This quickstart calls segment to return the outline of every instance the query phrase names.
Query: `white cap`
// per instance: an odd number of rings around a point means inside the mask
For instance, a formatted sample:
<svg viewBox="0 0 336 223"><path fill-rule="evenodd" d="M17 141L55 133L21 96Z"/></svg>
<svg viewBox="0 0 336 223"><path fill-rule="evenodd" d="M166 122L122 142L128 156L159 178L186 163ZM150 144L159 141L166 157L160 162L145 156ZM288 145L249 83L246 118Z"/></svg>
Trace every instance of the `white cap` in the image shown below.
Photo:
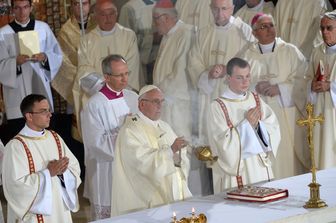
<svg viewBox="0 0 336 223"><path fill-rule="evenodd" d="M147 85L143 87L142 87L140 91L139 92L139 97L140 97L146 93L152 90L156 89L160 91L161 91L157 86L153 85Z"/></svg>

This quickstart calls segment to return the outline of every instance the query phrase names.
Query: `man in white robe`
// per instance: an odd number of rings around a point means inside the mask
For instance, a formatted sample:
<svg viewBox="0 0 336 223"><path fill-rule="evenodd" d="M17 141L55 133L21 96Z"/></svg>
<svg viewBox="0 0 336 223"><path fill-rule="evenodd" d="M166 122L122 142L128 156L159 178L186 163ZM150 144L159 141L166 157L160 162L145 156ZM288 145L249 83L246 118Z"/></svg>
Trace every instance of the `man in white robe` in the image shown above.
<svg viewBox="0 0 336 223"><path fill-rule="evenodd" d="M153 28L152 19L152 10L156 0L130 0L125 4L124 4L120 11L118 21L122 26L132 29L136 33L140 56L140 60L142 65L142 74L139 81L141 86L143 86L151 80L152 70L153 63L156 58L158 47L158 43L153 38L158 36Z"/></svg>
<svg viewBox="0 0 336 223"><path fill-rule="evenodd" d="M168 124L160 119L162 104L164 101L163 93L154 85L147 85L141 89L139 95L138 106L140 111L135 115L127 117L125 123L120 130L117 138L115 152L115 157L113 169L112 190L112 216L114 216L170 203L175 201L182 200L191 196L187 183L189 167L189 161L186 154L187 141L177 136Z"/></svg>
<svg viewBox="0 0 336 223"><path fill-rule="evenodd" d="M303 53L309 59L314 44L314 40L317 35L319 28L319 24L320 18L328 9L326 0L279 0L275 8L274 16L277 27L277 35L282 39L287 42L291 43L297 46Z"/></svg>
<svg viewBox="0 0 336 223"><path fill-rule="evenodd" d="M118 14L116 8L111 0L98 0L94 10L97 27L81 39L78 54L78 72L73 87L74 101L77 118L79 118L79 114L81 110L86 103L89 97L101 89L103 82L103 77L101 65L101 61L107 56L111 54L118 54L122 56L126 59L130 72L128 87L135 90L139 90L139 76L140 62L136 36L133 31L116 23ZM81 126L78 119L78 126Z"/></svg>
<svg viewBox="0 0 336 223"><path fill-rule="evenodd" d="M214 20L210 7L210 1L212 0L177 0L176 4L175 5L176 11L177 9L179 19L188 24L194 25L195 29L200 29L210 24L214 24Z"/></svg>
<svg viewBox="0 0 336 223"><path fill-rule="evenodd" d="M0 29L0 82L2 86L6 116L8 120L8 125L6 133L6 137L2 138L5 144L14 136L17 134L24 125L24 120L20 111L20 104L23 98L29 94L36 93L46 96L53 110L50 82L55 76L62 62L62 52L51 30L47 24L41 21L30 19L30 15L32 10L31 0L15 0L12 4L12 9L15 16L15 20ZM21 54L18 39L18 32L23 32L25 31L36 31L38 36L39 43L35 44L39 46L39 53L30 56Z"/></svg>
<svg viewBox="0 0 336 223"><path fill-rule="evenodd" d="M32 94L24 98L21 104L21 111L26 120L26 124L19 134L6 145L3 161L3 170L2 174L4 194L8 203L8 214L7 223L26 222L40 222L49 223L72 222L70 211L75 212L79 209L77 190L81 182L80 177L80 170L78 162L74 156L57 133L44 129L49 126L51 115L49 104L45 96Z"/></svg>
<svg viewBox="0 0 336 223"><path fill-rule="evenodd" d="M296 46L285 42L280 38L276 38L276 29L272 15L259 13L252 19L252 27L254 35L259 41L249 45L248 49L242 52L239 57L247 60L251 67L252 81L252 86L266 103L270 106L278 118L280 125L282 139L278 149L276 160L273 166L274 174L277 179L301 174L310 169L309 162L309 154L306 150L306 136L303 131L304 129L296 124L296 120L300 118L304 111L304 107L306 99L306 81L304 80L307 67L306 59Z"/></svg>
<svg viewBox="0 0 336 223"><path fill-rule="evenodd" d="M310 91L309 98L311 102L315 105L314 111L316 115L322 114L324 117L324 121L322 124L318 123L315 125L313 133L316 167L319 169L331 168L336 166L336 27L336 12L330 12L325 14L321 20L320 24L322 35L324 42L314 49L310 60L310 64L308 72L308 75L312 80L309 90Z"/></svg>
<svg viewBox="0 0 336 223"><path fill-rule="evenodd" d="M240 17L245 23L250 24L251 24L252 18L258 13L262 12L266 14L270 14L273 15L274 7L273 2L269 1L270 2L265 2L265 0L247 0L245 5L237 11L234 15L236 17Z"/></svg>
<svg viewBox="0 0 336 223"><path fill-rule="evenodd" d="M191 143L192 141L192 128L191 119L192 115L191 108L191 84L189 76L187 72L187 66L188 54L194 38L194 30L192 26L177 19L177 12L170 0L159 0L156 4L153 10L153 21L159 34L163 36L159 50L159 53L155 63L153 74L153 81L154 85L158 86L165 96L165 103L162 108L162 112L161 119L169 124L174 130L178 136L182 136ZM198 195L202 194L201 187L202 181L199 177L199 165L197 159L191 159L192 165L189 181L189 187L192 193Z"/></svg>
<svg viewBox="0 0 336 223"><path fill-rule="evenodd" d="M188 70L189 74L194 86L199 90L199 108L198 131L200 144L201 143L207 144L207 138L206 121L208 109L210 105L211 100L218 97L224 85L223 78L225 74L225 64L233 57L249 42L254 41L251 28L248 24L244 23L240 18L235 18L232 16L234 5L232 4L232 0L212 0L210 6L215 20L215 24L211 24L199 30L196 36L196 41L190 51L189 57Z"/></svg>
<svg viewBox="0 0 336 223"><path fill-rule="evenodd" d="M275 114L272 110L256 93L248 91L251 79L250 68L247 61L237 58L233 58L228 62L227 69L227 74L228 88L224 90L220 97L213 101L211 105L209 115L208 130L210 145L213 153L219 157L212 167L213 173L213 178L214 192L219 193L229 188L237 186L236 176L241 176L244 184L249 184L272 179L273 175L271 163L276 154L280 139L280 128Z"/></svg>
<svg viewBox="0 0 336 223"><path fill-rule="evenodd" d="M120 127L124 122L125 117L129 114L137 112L137 94L132 91L126 89L128 82L128 76L129 72L125 59L119 55L109 55L103 60L102 65L105 80L105 84L103 88L89 99L81 114L82 131L85 151L85 159L86 173L84 189L84 196L90 200L91 210L91 220L101 219L110 217L111 204L112 170L112 165L114 158L115 143Z"/></svg>

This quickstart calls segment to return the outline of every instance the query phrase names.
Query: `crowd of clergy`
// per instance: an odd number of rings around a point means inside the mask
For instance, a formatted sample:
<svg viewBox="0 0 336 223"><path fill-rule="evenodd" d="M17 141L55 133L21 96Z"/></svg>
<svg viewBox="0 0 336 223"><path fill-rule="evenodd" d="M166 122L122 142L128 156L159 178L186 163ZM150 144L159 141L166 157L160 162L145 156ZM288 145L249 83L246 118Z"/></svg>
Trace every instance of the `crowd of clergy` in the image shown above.
<svg viewBox="0 0 336 223"><path fill-rule="evenodd" d="M1 114L0 152L3 157L2 176L3 189L8 205L8 222L71 222L71 211L78 211L78 186L84 178L84 197L90 201L91 220L107 218L186 199L194 195L216 194L237 186L237 176L241 176L245 185L293 176L309 172L311 165L307 136L313 138L317 169L336 167L336 11L332 11L336 2L324 0L280 0L276 1L256 0L237 1L231 0L130 0L121 2L116 0L71 0L71 16L62 27L56 38L46 23L31 18L32 0L12 0L11 6L16 19L0 29L0 79L5 118ZM24 31L36 31L39 42L39 54L21 55L17 35ZM324 122L315 126L311 135L295 122L306 115L307 102L314 104L315 114L324 116ZM217 162L204 162L197 159L195 151L203 145L210 146L213 156L218 156Z"/></svg>

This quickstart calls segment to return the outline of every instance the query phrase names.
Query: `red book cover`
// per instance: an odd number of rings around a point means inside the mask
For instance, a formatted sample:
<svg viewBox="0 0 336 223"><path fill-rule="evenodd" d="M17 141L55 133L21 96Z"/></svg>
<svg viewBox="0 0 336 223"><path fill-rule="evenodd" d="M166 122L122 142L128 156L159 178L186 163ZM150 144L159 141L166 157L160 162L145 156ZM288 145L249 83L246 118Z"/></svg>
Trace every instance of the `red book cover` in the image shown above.
<svg viewBox="0 0 336 223"><path fill-rule="evenodd" d="M271 188L267 187L247 186L245 186L241 189L238 188L227 192L227 198L237 200L249 202L269 202L281 199L288 197L288 190L286 189Z"/></svg>
<svg viewBox="0 0 336 223"><path fill-rule="evenodd" d="M324 66L322 61L320 61L316 72L317 80L318 81L326 81L326 78Z"/></svg>

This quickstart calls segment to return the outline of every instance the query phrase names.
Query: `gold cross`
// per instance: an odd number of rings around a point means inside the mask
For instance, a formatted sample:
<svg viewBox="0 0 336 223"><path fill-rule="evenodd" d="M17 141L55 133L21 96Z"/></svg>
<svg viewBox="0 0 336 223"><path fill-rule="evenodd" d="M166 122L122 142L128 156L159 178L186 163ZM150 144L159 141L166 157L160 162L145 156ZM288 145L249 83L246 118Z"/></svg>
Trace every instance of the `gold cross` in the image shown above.
<svg viewBox="0 0 336 223"><path fill-rule="evenodd" d="M308 142L310 153L312 165L313 182L315 183L316 181L316 171L314 153L313 134L313 127L314 127L316 122L318 122L323 123L324 119L324 117L320 114L319 116L315 116L314 118L314 106L310 103L309 103L306 105L307 117L306 119L301 119L297 120L297 124L300 126L307 126L308 130Z"/></svg>

